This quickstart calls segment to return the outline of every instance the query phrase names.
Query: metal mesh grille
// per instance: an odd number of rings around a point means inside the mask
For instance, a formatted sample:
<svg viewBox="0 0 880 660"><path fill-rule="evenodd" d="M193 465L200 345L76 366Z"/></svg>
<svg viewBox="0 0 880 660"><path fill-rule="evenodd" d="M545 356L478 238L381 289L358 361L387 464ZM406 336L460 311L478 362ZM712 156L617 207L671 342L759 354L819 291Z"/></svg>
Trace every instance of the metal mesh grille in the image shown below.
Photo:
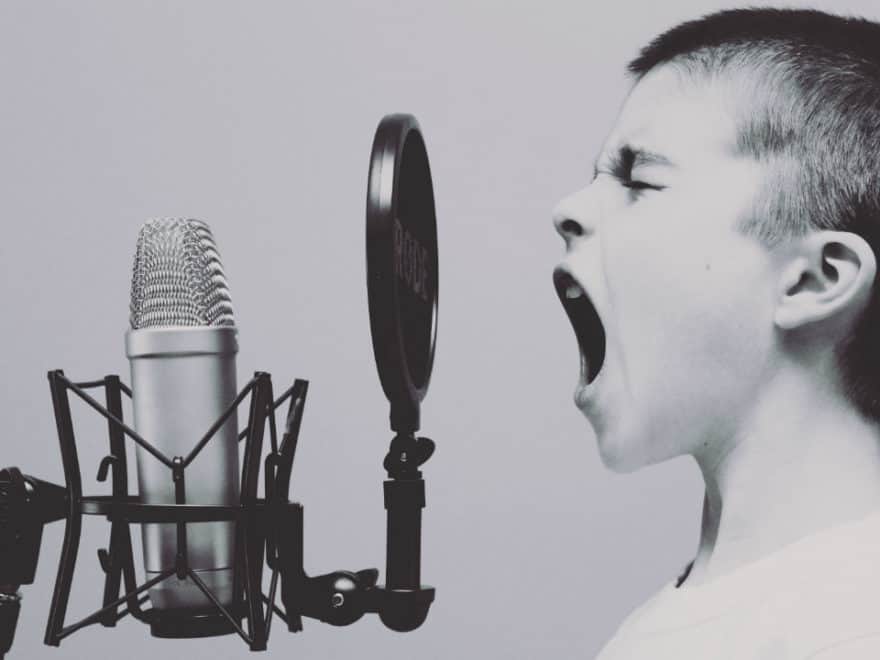
<svg viewBox="0 0 880 660"><path fill-rule="evenodd" d="M219 254L210 229L205 223L194 219L162 218L148 220L140 230L134 262L131 293L130 322L132 329L162 326L234 326L234 314Z"/></svg>

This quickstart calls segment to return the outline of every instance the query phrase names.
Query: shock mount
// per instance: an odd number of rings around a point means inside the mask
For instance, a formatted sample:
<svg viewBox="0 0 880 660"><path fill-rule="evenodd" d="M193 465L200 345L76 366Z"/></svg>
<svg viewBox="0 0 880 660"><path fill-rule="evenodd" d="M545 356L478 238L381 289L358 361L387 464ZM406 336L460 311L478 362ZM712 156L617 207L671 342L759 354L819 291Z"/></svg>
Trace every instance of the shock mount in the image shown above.
<svg viewBox="0 0 880 660"><path fill-rule="evenodd" d="M431 454L433 442L402 433L393 438L386 462L385 502L388 513L387 585L377 585L379 570L339 571L310 577L303 567L303 506L288 499L291 474L309 383L299 379L275 400L270 374L258 371L186 456L167 457L123 421L122 398L132 392L115 374L96 381L75 383L57 369L48 373L65 479L64 488L23 474L16 467L0 471L0 539L0 583L5 593L0 600L0 653L10 649L20 606L17 586L33 582L44 523L65 519L65 533L43 642L54 647L78 630L93 624L112 627L127 614L149 625L153 636L171 638L196 637L237 633L252 651L265 650L275 615L293 632L302 631L302 616L339 626L351 624L367 613L377 613L389 628L404 632L422 625L434 596L434 588L420 585L420 518L424 500L424 482L418 468ZM235 506L186 504L186 471L239 405L249 400L247 424L238 437L244 443L239 504ZM235 527L232 606L224 605L190 566L187 551L187 522L232 521ZM104 516L111 524L109 545L96 553L105 576L102 608L71 624L65 622L84 515ZM109 453L99 462L97 481L111 480L111 496L84 496L70 404L71 392L108 421ZM161 522L176 524L176 563L149 581L137 584L129 524ZM128 492L126 436L166 466L175 492L175 504L146 504ZM198 610L159 610L145 607L147 589L165 580L191 580L214 606ZM281 441L276 432L275 411L288 403ZM263 591L263 563L270 570L268 594ZM104 389L104 405L89 394L92 389ZM263 459L263 440L268 426L270 446ZM257 496L262 462L264 497ZM279 581L282 608L277 603Z"/></svg>

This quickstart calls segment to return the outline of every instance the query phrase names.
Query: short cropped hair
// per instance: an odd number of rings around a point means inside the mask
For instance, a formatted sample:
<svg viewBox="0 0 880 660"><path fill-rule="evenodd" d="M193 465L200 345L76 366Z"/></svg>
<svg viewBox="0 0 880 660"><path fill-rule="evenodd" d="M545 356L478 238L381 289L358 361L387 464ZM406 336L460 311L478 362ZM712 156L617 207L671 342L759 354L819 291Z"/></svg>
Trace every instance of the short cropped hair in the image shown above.
<svg viewBox="0 0 880 660"><path fill-rule="evenodd" d="M863 237L877 256L880 245L880 24L859 18L837 16L814 10L755 8L722 11L678 25L651 41L627 67L638 79L660 64L671 64L698 81L731 81L737 89L737 130L735 151L766 164L768 175L747 216L742 218L741 229L771 246L788 237L824 229L850 231ZM835 347L840 381L854 407L867 419L880 424L880 284L876 278L868 304L850 335Z"/></svg>

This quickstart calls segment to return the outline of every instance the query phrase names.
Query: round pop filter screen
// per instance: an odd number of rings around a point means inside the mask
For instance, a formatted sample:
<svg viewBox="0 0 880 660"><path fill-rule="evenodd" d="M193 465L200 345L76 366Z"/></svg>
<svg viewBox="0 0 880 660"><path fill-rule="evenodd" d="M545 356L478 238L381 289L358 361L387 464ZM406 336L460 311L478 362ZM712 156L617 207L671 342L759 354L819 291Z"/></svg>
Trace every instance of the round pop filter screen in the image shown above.
<svg viewBox="0 0 880 660"><path fill-rule="evenodd" d="M417 122L411 115L388 115L381 121L375 135L371 157L367 201L367 280L373 348L381 383L391 406L391 426L397 432L409 432L419 429L419 404L426 394L432 370L436 338L438 299L438 266L436 221L432 182L425 144Z"/></svg>

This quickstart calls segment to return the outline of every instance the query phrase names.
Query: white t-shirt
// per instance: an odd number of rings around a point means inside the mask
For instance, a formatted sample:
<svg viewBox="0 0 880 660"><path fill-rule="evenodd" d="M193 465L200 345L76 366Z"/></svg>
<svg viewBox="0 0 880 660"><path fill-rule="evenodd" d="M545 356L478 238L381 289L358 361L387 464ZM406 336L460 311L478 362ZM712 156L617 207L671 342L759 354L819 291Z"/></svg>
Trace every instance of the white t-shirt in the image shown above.
<svg viewBox="0 0 880 660"><path fill-rule="evenodd" d="M880 660L880 511L858 521L844 523L805 537L730 573L700 585L675 587L679 579L673 580L628 616L600 653L596 660Z"/></svg>

